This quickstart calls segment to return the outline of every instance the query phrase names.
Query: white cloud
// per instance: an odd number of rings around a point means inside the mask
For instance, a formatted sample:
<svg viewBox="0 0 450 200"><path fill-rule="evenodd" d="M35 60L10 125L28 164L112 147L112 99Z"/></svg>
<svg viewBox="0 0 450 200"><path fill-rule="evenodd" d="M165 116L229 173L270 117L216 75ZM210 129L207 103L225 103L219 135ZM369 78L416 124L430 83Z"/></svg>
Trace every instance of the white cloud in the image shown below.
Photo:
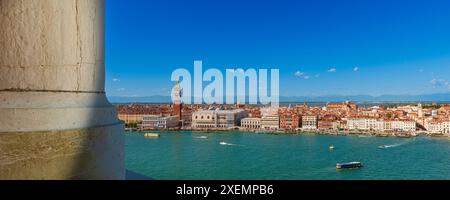
<svg viewBox="0 0 450 200"><path fill-rule="evenodd" d="M320 77L320 74L317 74L313 77L318 78Z"/></svg>
<svg viewBox="0 0 450 200"><path fill-rule="evenodd" d="M335 68L331 68L326 72L333 73L337 71L337 69Z"/></svg>
<svg viewBox="0 0 450 200"><path fill-rule="evenodd" d="M294 74L296 77L305 79L309 79L311 77L305 73L300 71L296 71Z"/></svg>
<svg viewBox="0 0 450 200"><path fill-rule="evenodd" d="M446 80L442 79L437 79L435 78L430 81L430 82L435 88L438 87L448 87L446 88L450 89L450 82Z"/></svg>
<svg viewBox="0 0 450 200"><path fill-rule="evenodd" d="M296 71L295 74L296 77L303 77L305 73L304 73L300 71Z"/></svg>
<svg viewBox="0 0 450 200"><path fill-rule="evenodd" d="M114 82L120 82L120 79L115 78L111 80Z"/></svg>
<svg viewBox="0 0 450 200"><path fill-rule="evenodd" d="M448 85L449 82L443 79L435 79L437 78L433 79L429 82L432 84L437 86Z"/></svg>
<svg viewBox="0 0 450 200"><path fill-rule="evenodd" d="M359 71L359 67L354 67L353 71L355 72Z"/></svg>

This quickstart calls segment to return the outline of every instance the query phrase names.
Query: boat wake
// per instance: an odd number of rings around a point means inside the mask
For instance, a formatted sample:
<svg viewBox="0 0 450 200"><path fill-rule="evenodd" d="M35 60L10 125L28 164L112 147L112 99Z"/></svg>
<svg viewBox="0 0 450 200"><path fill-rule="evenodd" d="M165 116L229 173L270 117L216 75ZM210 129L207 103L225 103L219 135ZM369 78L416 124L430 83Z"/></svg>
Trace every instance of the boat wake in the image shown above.
<svg viewBox="0 0 450 200"><path fill-rule="evenodd" d="M218 144L225 146L242 146L244 145L240 145L231 143L224 142L221 142Z"/></svg>
<svg viewBox="0 0 450 200"><path fill-rule="evenodd" d="M386 145L382 145L378 146L378 148L383 149L393 148L401 146L406 144L410 141L406 141L406 142L391 144Z"/></svg>
<svg viewBox="0 0 450 200"><path fill-rule="evenodd" d="M381 149L393 148L401 146L408 144L417 144L418 140L415 139L418 139L414 137L414 138L405 139L402 141L397 143L391 144L381 145L377 147Z"/></svg>

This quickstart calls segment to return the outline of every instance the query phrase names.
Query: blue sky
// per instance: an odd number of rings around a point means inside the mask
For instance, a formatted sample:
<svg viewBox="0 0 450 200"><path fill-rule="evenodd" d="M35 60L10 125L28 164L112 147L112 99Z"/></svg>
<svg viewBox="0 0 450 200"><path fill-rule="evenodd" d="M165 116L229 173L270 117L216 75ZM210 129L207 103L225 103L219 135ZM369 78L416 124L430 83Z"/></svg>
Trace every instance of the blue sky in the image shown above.
<svg viewBox="0 0 450 200"><path fill-rule="evenodd" d="M218 68L224 71L228 68L280 68L280 94L285 96L360 95L449 93L450 91L450 1L424 0L366 0L251 1L233 0L213 1L136 0L106 0L106 91L109 96L137 96L168 95L173 83L170 79L172 71L181 67L193 70L193 60L203 60L203 68Z"/></svg>

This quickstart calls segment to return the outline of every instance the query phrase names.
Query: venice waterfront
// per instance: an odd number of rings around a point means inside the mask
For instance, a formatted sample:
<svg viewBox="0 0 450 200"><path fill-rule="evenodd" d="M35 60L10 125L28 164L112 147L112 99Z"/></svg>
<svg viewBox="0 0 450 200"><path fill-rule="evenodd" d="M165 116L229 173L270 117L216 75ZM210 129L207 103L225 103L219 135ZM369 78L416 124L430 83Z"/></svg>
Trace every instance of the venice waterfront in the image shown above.
<svg viewBox="0 0 450 200"><path fill-rule="evenodd" d="M317 135L312 134L284 135L262 134L235 132L204 133L200 132L182 131L178 132L160 132L160 138L144 138L143 133L126 133L126 165L127 169L158 180L188 179L225 180L263 180L267 179L276 180L342 180L427 179L450 179L450 139L446 138L419 137L413 138L373 137L353 135L347 136ZM364 168L340 171L335 168L337 162L359 161L364 164ZM334 146L334 150L329 149L330 144ZM385 148L378 148L384 145Z"/></svg>

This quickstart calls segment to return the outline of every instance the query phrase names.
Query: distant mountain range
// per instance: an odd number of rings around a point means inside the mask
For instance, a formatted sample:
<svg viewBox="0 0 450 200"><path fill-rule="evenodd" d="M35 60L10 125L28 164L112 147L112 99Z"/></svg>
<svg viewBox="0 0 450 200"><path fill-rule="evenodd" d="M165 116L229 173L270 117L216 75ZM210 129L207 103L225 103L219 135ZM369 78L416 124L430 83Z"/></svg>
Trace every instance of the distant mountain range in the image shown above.
<svg viewBox="0 0 450 200"><path fill-rule="evenodd" d="M170 103L171 101L171 97L169 96L165 96L156 95L152 96L147 96L137 97L117 96L108 96L109 101L112 103Z"/></svg>
<svg viewBox="0 0 450 200"><path fill-rule="evenodd" d="M318 96L314 97L300 96L284 96L280 97L280 102L340 102L344 101L367 102L430 102L434 101L439 102L450 102L450 93L442 93L438 94L411 95L383 95L379 96L361 95L338 95ZM156 95L154 96L131 97L117 96L109 96L108 99L113 103L171 103L171 96L164 96Z"/></svg>
<svg viewBox="0 0 450 200"><path fill-rule="evenodd" d="M450 93L443 93L441 94L435 94L413 95L383 95L379 96L361 95L343 96L345 95L334 95L314 97L295 96L293 97L280 97L280 102L301 102L305 101L310 102L326 102L335 101L339 102L343 101L368 102L427 102L433 101L442 102L450 102Z"/></svg>

